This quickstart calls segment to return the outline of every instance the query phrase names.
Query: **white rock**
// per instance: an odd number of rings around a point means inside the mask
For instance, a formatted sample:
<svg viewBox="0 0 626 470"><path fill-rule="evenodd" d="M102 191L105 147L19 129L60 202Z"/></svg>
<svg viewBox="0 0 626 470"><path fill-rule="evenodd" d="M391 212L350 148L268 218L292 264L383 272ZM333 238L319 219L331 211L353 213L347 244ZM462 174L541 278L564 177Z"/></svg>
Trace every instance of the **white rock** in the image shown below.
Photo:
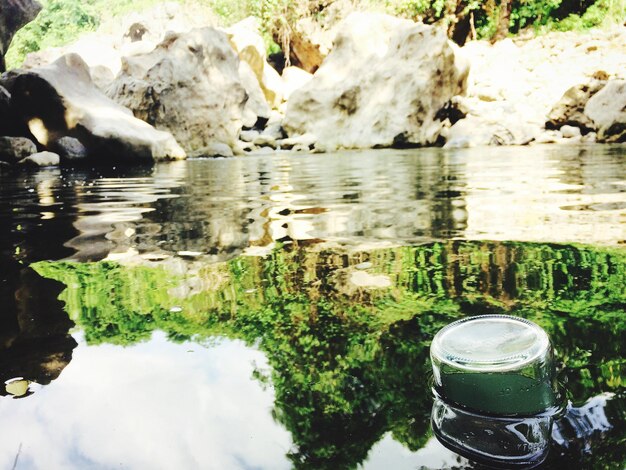
<svg viewBox="0 0 626 470"><path fill-rule="evenodd" d="M233 157L234 155L233 151L229 145L219 142L212 142L205 147L196 151L194 156L222 157Z"/></svg>
<svg viewBox="0 0 626 470"><path fill-rule="evenodd" d="M605 86L588 101L585 107L585 114L591 118L597 127L597 138L599 142L626 142L626 80L610 80Z"/></svg>
<svg viewBox="0 0 626 470"><path fill-rule="evenodd" d="M268 119L270 114L271 109L266 100L258 81L248 63L244 61L240 61L239 66L239 76L248 96L247 100L245 104L242 122L243 126L248 127L253 127L259 118Z"/></svg>
<svg viewBox="0 0 626 470"><path fill-rule="evenodd" d="M577 127L572 126L568 125L563 125L565 126L561 126L560 131L564 138L569 138L580 137L581 135L581 130Z"/></svg>
<svg viewBox="0 0 626 470"><path fill-rule="evenodd" d="M51 166L58 166L60 162L60 158L58 154L52 152L46 151L36 153L25 158L19 162L20 164L34 166L42 167Z"/></svg>
<svg viewBox="0 0 626 470"><path fill-rule="evenodd" d="M285 68L282 74L282 78L284 85L284 99L288 101L293 92L304 86L312 79L313 75L298 67L291 66Z"/></svg>
<svg viewBox="0 0 626 470"><path fill-rule="evenodd" d="M309 82L291 95L283 126L290 137L313 132L318 138L318 144L325 149L342 148L368 148L376 146L411 145L428 145L436 142L444 125L434 116L454 95L465 92L467 69L465 64L457 60L444 32L437 28L380 14L354 13L340 25L334 48Z"/></svg>
<svg viewBox="0 0 626 470"><path fill-rule="evenodd" d="M260 147L267 146L272 148L276 148L277 144L276 139L271 136L264 134L260 134L253 140L253 144Z"/></svg>
<svg viewBox="0 0 626 470"><path fill-rule="evenodd" d="M206 147L213 142L222 142L232 147L236 140L242 127L243 113L248 97L239 75L239 59L231 46L225 33L212 28L199 28L186 33L171 34L164 39L155 50L148 54L125 58L123 71L106 93L116 101L131 109L135 115L158 128L171 132L190 155Z"/></svg>
<svg viewBox="0 0 626 470"><path fill-rule="evenodd" d="M185 158L185 153L170 133L157 130L150 125L134 117L131 111L115 103L95 88L90 78L88 67L77 54L68 54L50 65L30 70L18 71L7 86L11 87L12 99L19 111L20 119L27 125L40 144L46 146L61 137L67 135L78 138L86 148L90 157L110 160L114 159L123 161L177 159Z"/></svg>
<svg viewBox="0 0 626 470"><path fill-rule="evenodd" d="M242 130L240 133L239 138L241 141L248 142L253 142L255 138L256 138L261 134L257 131L253 130Z"/></svg>

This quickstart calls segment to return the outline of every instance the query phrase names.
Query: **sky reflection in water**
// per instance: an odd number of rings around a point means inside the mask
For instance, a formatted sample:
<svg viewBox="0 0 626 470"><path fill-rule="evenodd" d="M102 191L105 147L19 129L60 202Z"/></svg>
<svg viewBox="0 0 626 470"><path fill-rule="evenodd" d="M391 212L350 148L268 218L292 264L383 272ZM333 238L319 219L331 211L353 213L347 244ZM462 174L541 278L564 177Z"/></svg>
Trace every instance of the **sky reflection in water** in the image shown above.
<svg viewBox="0 0 626 470"><path fill-rule="evenodd" d="M0 402L0 459L0 468L10 468L21 445L18 469L67 468L216 468L290 468L285 456L291 445L289 433L273 422L270 412L273 404L273 390L251 379L253 367L267 367L264 355L236 341L224 341L208 348L189 343L173 344L161 334L156 334L149 342L126 348L107 345L87 348L81 339L71 362L63 372L62 378L25 399Z"/></svg>

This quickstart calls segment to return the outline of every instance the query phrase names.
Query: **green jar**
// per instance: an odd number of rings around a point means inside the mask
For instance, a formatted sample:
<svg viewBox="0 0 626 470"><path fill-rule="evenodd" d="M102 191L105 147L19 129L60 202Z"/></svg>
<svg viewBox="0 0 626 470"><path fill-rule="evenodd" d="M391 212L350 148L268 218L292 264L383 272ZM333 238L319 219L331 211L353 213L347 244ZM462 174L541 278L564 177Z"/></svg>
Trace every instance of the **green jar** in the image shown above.
<svg viewBox="0 0 626 470"><path fill-rule="evenodd" d="M558 401L555 391L555 376L552 350L548 336L538 325L522 318L500 315L483 315L459 320L440 330L433 339L430 352L433 367L435 391L443 400L474 411L501 416L529 416L544 412L556 406Z"/></svg>

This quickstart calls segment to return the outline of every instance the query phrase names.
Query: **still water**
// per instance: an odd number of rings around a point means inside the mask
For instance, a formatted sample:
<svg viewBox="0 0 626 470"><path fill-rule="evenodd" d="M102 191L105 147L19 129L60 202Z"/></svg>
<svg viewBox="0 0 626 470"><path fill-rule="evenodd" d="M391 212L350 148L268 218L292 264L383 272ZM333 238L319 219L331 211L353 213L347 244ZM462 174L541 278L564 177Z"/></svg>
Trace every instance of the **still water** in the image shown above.
<svg viewBox="0 0 626 470"><path fill-rule="evenodd" d="M626 148L622 146L565 146L444 151L439 149L355 152L309 156L280 155L248 158L178 162L139 168L61 169L0 173L0 468L37 469L93 468L338 469L479 468L438 443L431 431L431 369L428 352L433 335L450 321L478 313L505 313L532 319L550 333L556 352L559 379L571 403L570 413L553 427L551 449L544 468L626 468Z"/></svg>

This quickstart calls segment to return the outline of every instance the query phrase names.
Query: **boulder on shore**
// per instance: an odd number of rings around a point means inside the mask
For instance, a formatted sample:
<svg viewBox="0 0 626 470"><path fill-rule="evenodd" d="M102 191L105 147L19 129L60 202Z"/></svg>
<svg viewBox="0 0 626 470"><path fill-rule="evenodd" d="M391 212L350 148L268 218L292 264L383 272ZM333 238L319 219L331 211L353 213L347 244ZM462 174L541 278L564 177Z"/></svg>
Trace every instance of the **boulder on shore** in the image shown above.
<svg viewBox="0 0 626 470"><path fill-rule="evenodd" d="M598 142L615 143L626 142L626 80L620 79L615 79L608 82L600 91L590 98L585 107L584 112L596 125Z"/></svg>
<svg viewBox="0 0 626 470"><path fill-rule="evenodd" d="M28 166L37 167L41 167L58 166L60 162L60 158L58 154L52 152L46 151L35 153L21 160L19 164Z"/></svg>
<svg viewBox="0 0 626 470"><path fill-rule="evenodd" d="M124 58L122 72L109 88L106 93L118 103L131 109L135 116L161 129L171 132L191 155L201 155L210 144L221 142L233 147L242 126L243 113L248 97L239 75L239 59L224 32L208 27L193 30L187 33L171 33L152 52Z"/></svg>
<svg viewBox="0 0 626 470"><path fill-rule="evenodd" d="M606 81L598 80L595 79L587 83L576 85L567 90L561 99L554 105L547 118L546 125L546 129L559 129L563 126L572 126L580 128L585 133L595 130L595 125L591 119L585 113L585 107L590 98L600 91L606 85Z"/></svg>
<svg viewBox="0 0 626 470"><path fill-rule="evenodd" d="M7 51L15 33L23 26L36 18L42 7L36 0L2 0L2 5L0 8L0 72L4 72L5 68L4 57Z"/></svg>
<svg viewBox="0 0 626 470"><path fill-rule="evenodd" d="M23 137L0 137L0 160L9 163L15 163L37 152L37 146L30 140Z"/></svg>
<svg viewBox="0 0 626 470"><path fill-rule="evenodd" d="M184 158L185 154L170 133L160 131L133 116L131 111L115 103L95 88L91 80L88 67L77 54L67 54L48 66L33 69L8 72L2 76L1 84L10 91L12 104L21 122L27 125L30 131L42 146L47 147L65 136L75 137L85 146L90 157L111 161L159 160Z"/></svg>
<svg viewBox="0 0 626 470"><path fill-rule="evenodd" d="M318 148L329 150L336 148L359 148L432 145L438 141L444 124L437 114L455 95L465 93L468 67L457 59L444 31L434 27L380 14L353 13L340 25L335 46L311 80L291 95L283 126L290 137L309 133L318 136Z"/></svg>

